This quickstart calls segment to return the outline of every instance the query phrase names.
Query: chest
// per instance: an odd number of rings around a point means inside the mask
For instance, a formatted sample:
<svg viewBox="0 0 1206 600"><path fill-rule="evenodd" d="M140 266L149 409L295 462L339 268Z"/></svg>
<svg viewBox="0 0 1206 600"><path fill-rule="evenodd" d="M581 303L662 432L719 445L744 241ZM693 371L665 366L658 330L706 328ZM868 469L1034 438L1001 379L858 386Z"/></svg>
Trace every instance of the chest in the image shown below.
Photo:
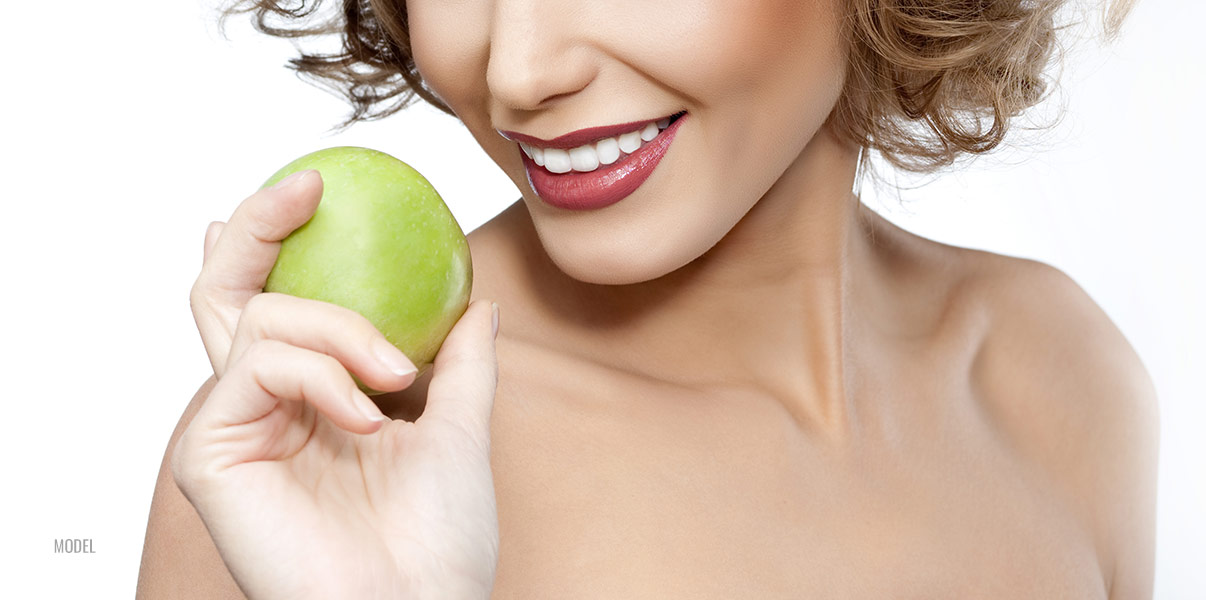
<svg viewBox="0 0 1206 600"><path fill-rule="evenodd" d="M499 511L501 546L494 598L1025 598L1048 597L1105 598L1105 591L1091 540L1038 474L1015 459L970 419L931 419L928 431L896 430L888 439L869 435L863 442L839 448L810 439L775 402L749 395L707 395L622 384L584 375L563 382L512 377L501 380L492 421L492 460ZM914 417L906 428L928 420Z"/></svg>

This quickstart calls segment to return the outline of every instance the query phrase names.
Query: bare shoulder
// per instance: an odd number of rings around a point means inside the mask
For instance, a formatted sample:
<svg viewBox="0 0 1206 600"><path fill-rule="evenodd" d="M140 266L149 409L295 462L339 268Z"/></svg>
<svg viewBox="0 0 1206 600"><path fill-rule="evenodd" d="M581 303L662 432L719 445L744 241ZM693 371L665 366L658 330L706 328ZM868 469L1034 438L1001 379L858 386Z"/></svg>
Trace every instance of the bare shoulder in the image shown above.
<svg viewBox="0 0 1206 600"><path fill-rule="evenodd" d="M245 598L226 566L201 518L177 486L171 472L170 461L177 442L216 384L216 378L211 376L200 388L185 409L167 444L153 493L136 590L136 599L159 599L218 598L239 599Z"/></svg>
<svg viewBox="0 0 1206 600"><path fill-rule="evenodd" d="M1102 433L1128 427L1134 435L1157 424L1158 412L1153 382L1133 347L1109 317L1072 278L1058 269L1042 262L965 249L968 269L961 293L983 310L984 327L971 375L979 396L1015 425L1015 432L1038 436L1031 440L1051 456L1067 456L1067 438L1078 433L1081 441L1101 440L1115 445L1123 439L1100 440ZM1044 447L1043 430L1049 428L1059 433ZM1046 419L1034 418L1045 413Z"/></svg>
<svg viewBox="0 0 1206 600"><path fill-rule="evenodd" d="M1111 598L1151 598L1154 577L1155 509L1159 430L1159 414L1153 382L1130 343L1102 309L1068 274L1042 262L947 245L912 234L879 217L870 219L880 249L897 272L908 271L928 304L944 305L939 322L962 340L974 398L1001 444L1049 483L1052 490L1092 535Z"/></svg>
<svg viewBox="0 0 1206 600"><path fill-rule="evenodd" d="M977 396L1005 438L1025 459L1045 473L1095 535L1100 563L1108 578L1112 598L1147 598L1152 592L1154 566L1155 493L1158 454L1159 414L1154 384L1134 349L1111 319L1069 275L1046 263L960 248L965 280L960 289L968 301L981 307L984 327L970 376Z"/></svg>

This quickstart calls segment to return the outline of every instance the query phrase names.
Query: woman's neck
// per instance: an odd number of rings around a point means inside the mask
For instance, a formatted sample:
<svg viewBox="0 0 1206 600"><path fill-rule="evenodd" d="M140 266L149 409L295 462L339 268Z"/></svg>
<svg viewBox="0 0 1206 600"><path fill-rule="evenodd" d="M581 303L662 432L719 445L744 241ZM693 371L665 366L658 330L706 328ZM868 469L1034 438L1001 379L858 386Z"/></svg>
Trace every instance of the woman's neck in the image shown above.
<svg viewBox="0 0 1206 600"><path fill-rule="evenodd" d="M564 351L587 355L599 363L651 379L699 389L734 387L756 390L779 399L801 424L840 435L850 418L848 344L853 306L850 290L864 274L870 245L865 228L860 226L861 205L852 192L858 151L844 146L822 129L770 190L715 246L689 264L652 281L618 286L583 283L563 274L545 258L530 282L543 289L534 293L534 301L549 300L548 314L556 315L555 331L566 333L563 340L545 343L566 345ZM529 222L527 232L536 235Z"/></svg>

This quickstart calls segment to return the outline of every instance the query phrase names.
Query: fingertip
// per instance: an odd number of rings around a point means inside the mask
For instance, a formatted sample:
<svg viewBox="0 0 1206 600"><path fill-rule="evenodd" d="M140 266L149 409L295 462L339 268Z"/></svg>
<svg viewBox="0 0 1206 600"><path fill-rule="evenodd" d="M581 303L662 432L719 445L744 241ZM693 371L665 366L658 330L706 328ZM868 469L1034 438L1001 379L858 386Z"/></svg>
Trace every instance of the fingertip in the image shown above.
<svg viewBox="0 0 1206 600"><path fill-rule="evenodd" d="M323 186L323 180L320 171L313 169L307 169L299 173L300 177L295 183L294 187L298 190L305 190L311 187L317 187L320 191Z"/></svg>
<svg viewBox="0 0 1206 600"><path fill-rule="evenodd" d="M383 414L379 407L363 392L358 388L353 391L353 403L360 414L365 419L370 423L370 426L375 432L377 424L382 423L389 420L389 417Z"/></svg>
<svg viewBox="0 0 1206 600"><path fill-rule="evenodd" d="M391 419L384 415L380 415L381 417L369 419L364 429L360 433L365 435L375 433L385 426Z"/></svg>
<svg viewBox="0 0 1206 600"><path fill-rule="evenodd" d="M311 169L308 169L292 173L280 180L268 189L277 191L287 189L303 182L315 171Z"/></svg>

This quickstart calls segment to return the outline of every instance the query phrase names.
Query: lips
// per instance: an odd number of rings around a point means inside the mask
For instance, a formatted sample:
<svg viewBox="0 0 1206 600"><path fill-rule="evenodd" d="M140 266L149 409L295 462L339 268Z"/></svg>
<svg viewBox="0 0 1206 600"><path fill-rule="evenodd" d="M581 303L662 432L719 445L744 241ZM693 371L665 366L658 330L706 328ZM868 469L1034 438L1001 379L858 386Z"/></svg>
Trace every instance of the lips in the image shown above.
<svg viewBox="0 0 1206 600"><path fill-rule="evenodd" d="M535 161L522 152L521 157L527 173L529 183L540 199L553 206L569 210L593 210L616 203L630 195L646 181L668 150L678 130L687 119L687 113L678 113L673 121L653 139L645 143L634 152L609 165L602 165L590 172L573 171L557 174L537 165ZM544 140L512 132L499 132L512 139L547 148L573 148L604 138L639 129L652 121L641 121L626 124L585 129L550 140Z"/></svg>
<svg viewBox="0 0 1206 600"><path fill-rule="evenodd" d="M503 137L511 141L516 141L543 148L569 149L593 142L605 138L619 135L627 132L639 130L649 123L657 122L658 118L653 120L639 121L621 124L595 127L583 129L568 133L551 140L547 140L513 131L503 130L498 131ZM684 113L678 113L664 118L674 118Z"/></svg>

